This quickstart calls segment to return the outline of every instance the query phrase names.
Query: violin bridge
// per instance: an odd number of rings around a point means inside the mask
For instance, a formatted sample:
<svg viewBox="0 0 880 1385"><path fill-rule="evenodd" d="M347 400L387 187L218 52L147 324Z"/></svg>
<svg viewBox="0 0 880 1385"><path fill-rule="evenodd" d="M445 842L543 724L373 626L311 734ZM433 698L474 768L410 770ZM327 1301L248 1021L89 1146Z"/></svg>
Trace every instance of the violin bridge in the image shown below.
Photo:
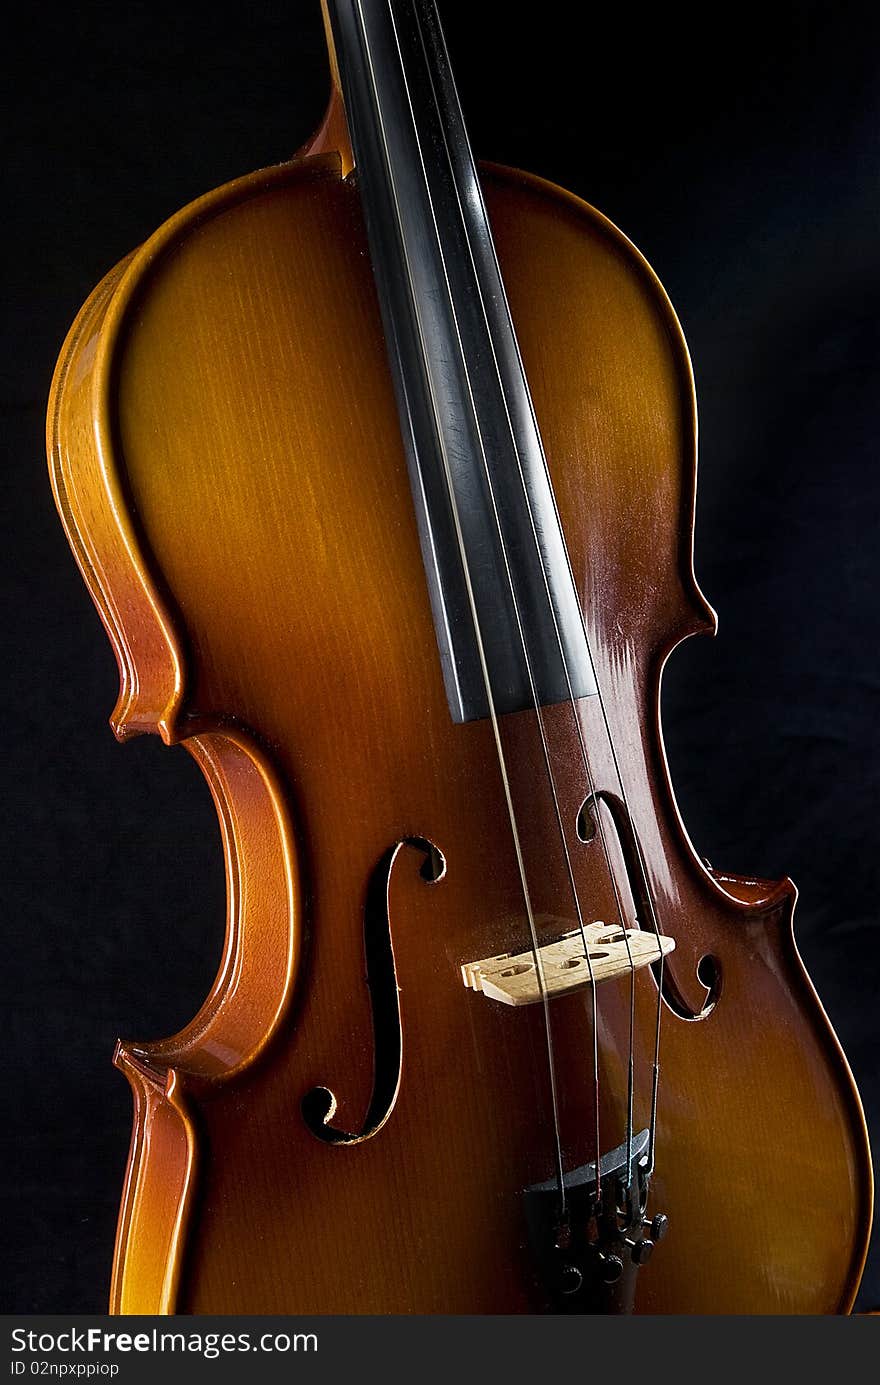
<svg viewBox="0 0 880 1385"><path fill-rule="evenodd" d="M626 929L597 922L568 933L539 949L540 973L534 951L507 953L462 965L462 979L466 987L509 1006L527 1005L541 1001L544 991L550 998L587 988L593 979L598 982L629 974L632 969L647 966L673 950L676 942L670 937L636 929Z"/></svg>

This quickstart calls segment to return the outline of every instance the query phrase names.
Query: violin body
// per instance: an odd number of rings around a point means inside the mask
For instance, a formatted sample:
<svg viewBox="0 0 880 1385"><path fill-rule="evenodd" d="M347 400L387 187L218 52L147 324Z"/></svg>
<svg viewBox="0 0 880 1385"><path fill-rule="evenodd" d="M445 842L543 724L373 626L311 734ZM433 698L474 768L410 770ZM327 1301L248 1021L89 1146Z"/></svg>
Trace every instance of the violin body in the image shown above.
<svg viewBox="0 0 880 1385"><path fill-rule="evenodd" d="M523 1189L553 1175L541 1005L503 1006L462 985L462 965L522 948L522 909L490 722L453 723L445 696L401 436L358 195L337 102L315 143L290 163L238 180L186 208L104 281L83 309L61 356L50 414L50 458L58 506L77 560L117 653L122 687L111 725L120 740L147 731L190 750L208 781L219 813L228 884L228 938L213 990L189 1025L168 1040L119 1043L116 1059L135 1093L134 1132L117 1233L112 1312L530 1313L549 1308L523 1212ZM658 719L661 668L677 643L715 623L694 578L695 404L688 354L670 303L643 257L597 212L559 188L515 171L483 168L483 189L569 552L657 909L676 945L666 964L656 1166L650 1201L669 1218L669 1233L636 1278L631 1307L645 1313L847 1313L858 1286L870 1224L871 1174L864 1118L846 1061L799 958L792 935L793 885L716 873L697 857L675 808ZM587 990L552 1001L565 1165L596 1159L589 1074ZM630 991L623 980L599 987L602 1146L623 1138ZM582 796L572 720L554 706L545 710L561 774L562 819L600 920L614 909L576 824ZM532 722L517 712L502 720L517 802L533 801L529 859L539 860L550 831ZM658 979L649 967L635 973L635 1031L653 1037ZM635 1124L648 1124L652 1047L635 1048ZM579 707L603 783L612 777L592 698ZM551 880L538 919L549 937L554 912Z"/></svg>

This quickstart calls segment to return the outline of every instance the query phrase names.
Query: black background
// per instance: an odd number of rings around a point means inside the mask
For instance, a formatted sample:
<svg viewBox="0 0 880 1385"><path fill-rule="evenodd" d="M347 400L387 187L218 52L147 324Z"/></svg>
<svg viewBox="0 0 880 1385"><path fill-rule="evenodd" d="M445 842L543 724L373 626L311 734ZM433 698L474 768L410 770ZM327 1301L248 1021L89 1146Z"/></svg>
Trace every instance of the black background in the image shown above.
<svg viewBox="0 0 880 1385"><path fill-rule="evenodd" d="M875 1133L880 1127L878 940L878 473L876 465L880 22L875 4L511 5L441 4L473 141L480 155L529 168L576 190L614 219L649 257L677 306L694 358L701 412L701 464L696 550L698 576L721 618L718 640L694 640L676 654L665 678L664 711L669 757L684 816L698 849L723 868L794 877L801 888L798 940L855 1069ZM8 201L2 230L9 287L2 398L7 465L3 497L5 833L1 880L5 897L2 1240L9 1260L2 1306L8 1311L102 1311L131 1117L128 1088L109 1063L115 1036L168 1034L191 1016L210 983L222 941L224 906L219 836L207 790L187 756L142 739L120 750L105 724L117 690L115 664L54 515L43 457L43 413L52 367L68 324L98 277L186 201L235 175L284 158L307 137L321 113L328 83L317 0L243 6L138 4L31 7L7 38ZM863 1306L880 1306L880 1267L875 1256L863 1292ZM766 1083L774 1084L772 1045L767 1045Z"/></svg>

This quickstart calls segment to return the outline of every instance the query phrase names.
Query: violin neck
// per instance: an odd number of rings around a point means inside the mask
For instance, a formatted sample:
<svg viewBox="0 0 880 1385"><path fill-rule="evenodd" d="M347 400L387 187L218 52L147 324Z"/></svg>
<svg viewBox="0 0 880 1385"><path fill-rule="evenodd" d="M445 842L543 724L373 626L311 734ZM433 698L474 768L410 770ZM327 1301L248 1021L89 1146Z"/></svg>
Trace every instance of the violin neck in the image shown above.
<svg viewBox="0 0 880 1385"><path fill-rule="evenodd" d="M439 18L431 0L328 0L328 9L400 416L449 706L454 720L462 721L592 694L595 688L583 624L531 400Z"/></svg>

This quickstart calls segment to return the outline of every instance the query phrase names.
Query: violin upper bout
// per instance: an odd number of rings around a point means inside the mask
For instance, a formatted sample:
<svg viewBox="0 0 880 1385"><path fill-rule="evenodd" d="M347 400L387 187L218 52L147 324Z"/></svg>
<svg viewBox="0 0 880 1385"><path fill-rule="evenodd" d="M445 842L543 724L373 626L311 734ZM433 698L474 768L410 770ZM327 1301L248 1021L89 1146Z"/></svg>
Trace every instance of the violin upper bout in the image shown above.
<svg viewBox="0 0 880 1385"><path fill-rule="evenodd" d="M220 187L184 207L135 252L108 273L82 307L61 350L50 395L47 428L47 450L55 501L78 566L111 640L120 673L120 691L110 722L120 741L142 733L155 733L170 745L193 729L185 722L187 686L192 681L180 625L141 532L120 437L119 394L120 361L137 330L133 308L155 265L216 213L292 182L339 178L339 154L326 152L302 165L283 164L255 172Z"/></svg>

